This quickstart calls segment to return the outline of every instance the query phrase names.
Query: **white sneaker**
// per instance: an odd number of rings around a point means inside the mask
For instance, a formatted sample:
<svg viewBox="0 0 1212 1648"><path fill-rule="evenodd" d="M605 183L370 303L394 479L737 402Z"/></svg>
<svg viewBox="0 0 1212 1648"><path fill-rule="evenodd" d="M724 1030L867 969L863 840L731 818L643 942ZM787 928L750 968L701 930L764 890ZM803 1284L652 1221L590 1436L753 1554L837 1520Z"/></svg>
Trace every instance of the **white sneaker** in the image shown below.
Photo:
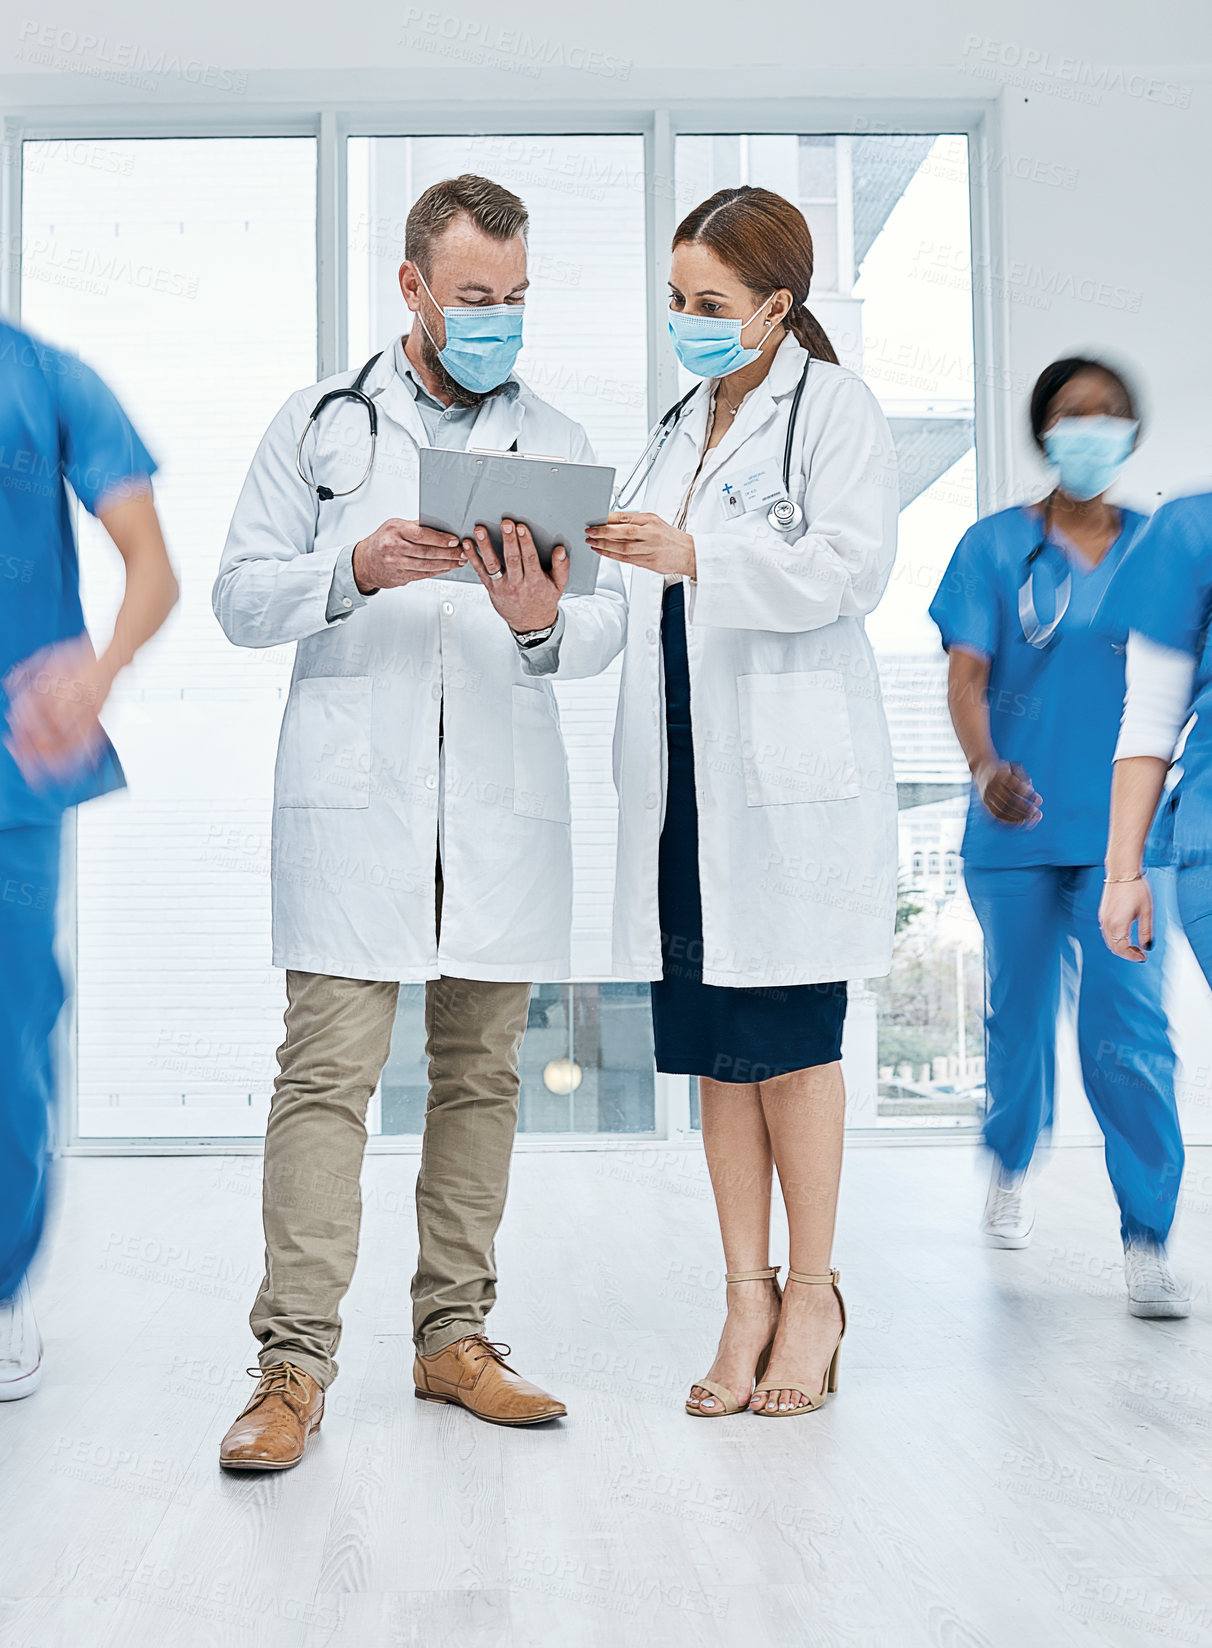
<svg viewBox="0 0 1212 1648"><path fill-rule="evenodd" d="M990 1244L1003 1249L1020 1249L1029 1246L1034 1223L1034 1204L1027 1187L1028 1173L1007 1174L998 1163L994 1165L981 1228Z"/></svg>
<svg viewBox="0 0 1212 1648"><path fill-rule="evenodd" d="M0 1301L0 1402L18 1400L33 1394L41 1380L43 1349L33 1310L28 1280L24 1279L10 1299Z"/></svg>
<svg viewBox="0 0 1212 1648"><path fill-rule="evenodd" d="M1163 1247L1136 1239L1125 1244L1125 1267L1130 1314L1143 1318L1184 1318L1190 1315L1189 1288L1174 1278Z"/></svg>

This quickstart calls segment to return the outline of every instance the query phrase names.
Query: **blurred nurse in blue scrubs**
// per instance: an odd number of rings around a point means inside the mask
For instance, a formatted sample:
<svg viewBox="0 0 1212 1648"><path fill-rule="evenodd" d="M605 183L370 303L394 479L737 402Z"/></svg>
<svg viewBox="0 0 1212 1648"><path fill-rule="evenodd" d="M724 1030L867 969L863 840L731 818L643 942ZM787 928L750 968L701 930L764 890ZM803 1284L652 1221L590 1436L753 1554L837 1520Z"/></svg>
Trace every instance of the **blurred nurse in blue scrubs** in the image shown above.
<svg viewBox="0 0 1212 1648"><path fill-rule="evenodd" d="M1212 509L1212 493L1177 498L1160 508L1112 583L1105 605L1112 621L1128 629L1126 702L1115 762L1102 923L1106 943L1117 956L1144 963L1153 925L1153 904L1144 866L1175 865L1178 908L1183 928L1206 978L1212 983ZM1176 759L1182 763L1159 808L1168 775ZM1194 716L1184 744L1177 750L1181 731Z"/></svg>
<svg viewBox="0 0 1212 1648"><path fill-rule="evenodd" d="M0 322L0 1402L31 1395L41 1376L41 1347L25 1275L43 1232L48 1132L53 1094L51 1040L64 995L53 947L62 818L68 808L123 784L122 770L97 718L117 674L164 621L178 594L150 492L153 461L112 393L83 362ZM110 643L98 657L85 633L71 494L101 521L125 562L125 592Z"/></svg>
<svg viewBox="0 0 1212 1648"><path fill-rule="evenodd" d="M982 1227L993 1245L1018 1249L1028 1244L1035 1219L1026 1177L1039 1136L1052 1120L1056 1027L1063 994L1076 994L1079 1053L1086 1092L1105 1138L1107 1167L1120 1208L1130 1309L1138 1317L1188 1314L1188 1295L1172 1276L1165 1255L1183 1164L1159 951L1140 969L1119 967L1100 939L1098 926L1113 758L1124 692L1124 630L1111 634L1094 619L1110 580L1145 525L1144 517L1110 503L1105 495L1137 442L1140 422L1131 390L1118 373L1098 361L1068 357L1045 368L1030 397L1030 424L1036 446L1056 471L1056 485L1042 503L1003 510L978 522L959 544L930 609L949 655L949 703L954 726L974 779L962 852L967 892L984 933L988 979L986 1142L996 1158Z"/></svg>

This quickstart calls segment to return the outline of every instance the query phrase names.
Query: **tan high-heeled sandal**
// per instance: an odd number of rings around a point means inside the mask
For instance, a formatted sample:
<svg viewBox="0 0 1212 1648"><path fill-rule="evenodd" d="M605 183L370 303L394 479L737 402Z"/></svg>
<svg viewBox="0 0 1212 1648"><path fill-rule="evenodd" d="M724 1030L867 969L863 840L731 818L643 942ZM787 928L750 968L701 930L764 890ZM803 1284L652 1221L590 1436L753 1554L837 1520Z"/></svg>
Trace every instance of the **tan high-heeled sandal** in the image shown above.
<svg viewBox="0 0 1212 1648"><path fill-rule="evenodd" d="M768 1403L753 1410L756 1416L788 1417L816 1410L822 1406L827 1395L835 1393L837 1389L840 1346L846 1327L845 1303L838 1287L839 1273L835 1268L825 1275L811 1275L788 1269L788 1280L811 1285L832 1285L842 1316L841 1329L818 1394L810 1394L806 1382L793 1378L786 1378L774 1383L756 1383L753 1394L776 1392L780 1390L799 1391L805 1399L801 1402L787 1408L773 1407Z"/></svg>
<svg viewBox="0 0 1212 1648"><path fill-rule="evenodd" d="M746 1411L746 1405L737 1404L728 1388L707 1379L698 1379L694 1384L716 1398L721 1406L708 1410L703 1409L697 1401L688 1400L685 1405L687 1413L696 1417L721 1417ZM776 1297L781 1304L782 1293L777 1280L780 1267L776 1266L748 1272L724 1274L726 1284L748 1281L768 1280L773 1283ZM773 1333L770 1340L760 1353L755 1366L755 1379L760 1380L766 1371L774 1340Z"/></svg>

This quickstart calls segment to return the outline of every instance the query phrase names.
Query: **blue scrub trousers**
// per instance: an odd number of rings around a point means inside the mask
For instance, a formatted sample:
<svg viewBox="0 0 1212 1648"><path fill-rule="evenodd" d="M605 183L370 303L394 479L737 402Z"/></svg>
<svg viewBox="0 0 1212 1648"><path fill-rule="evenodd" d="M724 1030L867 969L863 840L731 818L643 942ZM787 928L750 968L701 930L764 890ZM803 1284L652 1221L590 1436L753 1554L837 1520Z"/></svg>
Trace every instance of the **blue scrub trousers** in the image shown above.
<svg viewBox="0 0 1212 1648"><path fill-rule="evenodd" d="M65 996L53 952L55 907L59 875L60 825L0 828L0 1301L15 1293L36 1251L43 1229L46 1205L49 1129L53 1100L52 1033Z"/></svg>
<svg viewBox="0 0 1212 1648"><path fill-rule="evenodd" d="M1128 963L1111 954L1097 926L1104 872L1101 866L985 868L965 864L965 884L985 937L988 992L985 1140L1006 1171L1017 1174L1028 1166L1040 1135L1052 1123L1056 1026L1063 995L1076 989L1078 1045L1086 1093L1104 1136L1107 1168L1120 1209L1122 1238L1164 1242L1173 1220L1184 1160L1174 1089L1174 1058L1162 1003L1161 945L1164 941L1164 896L1156 898L1156 948L1146 964ZM1080 982L1074 963L1080 955Z"/></svg>
<svg viewBox="0 0 1212 1648"><path fill-rule="evenodd" d="M1179 867L1176 878L1176 890L1178 910L1183 929L1206 979L1212 985L1212 864L1196 864Z"/></svg>

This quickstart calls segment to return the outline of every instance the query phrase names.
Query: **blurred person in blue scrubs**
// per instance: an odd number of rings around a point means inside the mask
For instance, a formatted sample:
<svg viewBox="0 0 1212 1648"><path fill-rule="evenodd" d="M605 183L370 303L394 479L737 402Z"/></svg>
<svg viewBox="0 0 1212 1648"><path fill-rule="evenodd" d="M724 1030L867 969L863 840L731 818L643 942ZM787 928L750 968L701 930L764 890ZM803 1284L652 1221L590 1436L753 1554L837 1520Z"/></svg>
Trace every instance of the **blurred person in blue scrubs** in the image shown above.
<svg viewBox="0 0 1212 1648"><path fill-rule="evenodd" d="M1148 1317L1187 1315L1190 1299L1171 1274L1164 1250L1177 1199L1184 1155L1174 1096L1174 1058L1162 1003L1161 954L1136 971L1118 967L1099 937L1098 916L1110 799L1111 769L1124 690L1126 629L1110 633L1098 611L1112 577L1146 524L1144 517L1107 501L1106 494L1137 442L1140 424L1132 391L1117 371L1098 361L1077 357L1056 361L1041 373L1030 398L1030 425L1035 444L1058 476L1043 503L1007 509L977 522L959 544L930 608L949 655L949 707L973 780L963 851L966 888L984 934L988 983L986 1142L995 1158L982 1227L992 1245L1017 1249L1029 1244L1034 1218L1027 1173L1040 1135L1052 1122L1056 1033L1062 999L1076 999L1077 1037L1085 1089L1104 1136L1108 1171L1120 1208L1130 1311Z"/></svg>
<svg viewBox="0 0 1212 1648"><path fill-rule="evenodd" d="M116 676L167 617L178 595L153 502L150 481L156 466L112 393L84 363L0 321L0 1401L31 1395L41 1376L42 1350L25 1276L42 1234L46 1204L48 1139L53 1090L52 1035L65 996L53 952L62 817L67 807L124 785L121 766L97 719ZM97 657L85 632L69 488L104 525L126 564L126 589L109 646Z"/></svg>
<svg viewBox="0 0 1212 1648"><path fill-rule="evenodd" d="M1115 762L1101 921L1106 942L1116 956L1143 963L1154 932L1153 902L1144 867L1174 866L1179 919L1206 978L1212 983L1212 638L1212 493L1177 498L1160 508L1112 583L1105 604L1110 621L1128 630L1126 699Z"/></svg>

